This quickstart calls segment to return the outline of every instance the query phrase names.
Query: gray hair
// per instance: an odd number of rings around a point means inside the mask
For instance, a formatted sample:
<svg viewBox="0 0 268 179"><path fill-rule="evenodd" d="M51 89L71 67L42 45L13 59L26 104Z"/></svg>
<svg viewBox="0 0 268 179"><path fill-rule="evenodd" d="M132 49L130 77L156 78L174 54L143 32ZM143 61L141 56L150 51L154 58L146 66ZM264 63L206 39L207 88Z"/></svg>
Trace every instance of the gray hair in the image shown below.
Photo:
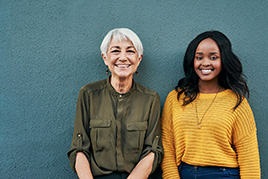
<svg viewBox="0 0 268 179"><path fill-rule="evenodd" d="M101 53L107 56L106 52L107 52L108 47L112 39L117 40L115 41L120 41L124 39L125 40L129 39L131 41L139 55L139 58L143 53L143 46L139 38L132 30L125 28L117 28L108 32L108 33L104 38L102 42L100 47Z"/></svg>

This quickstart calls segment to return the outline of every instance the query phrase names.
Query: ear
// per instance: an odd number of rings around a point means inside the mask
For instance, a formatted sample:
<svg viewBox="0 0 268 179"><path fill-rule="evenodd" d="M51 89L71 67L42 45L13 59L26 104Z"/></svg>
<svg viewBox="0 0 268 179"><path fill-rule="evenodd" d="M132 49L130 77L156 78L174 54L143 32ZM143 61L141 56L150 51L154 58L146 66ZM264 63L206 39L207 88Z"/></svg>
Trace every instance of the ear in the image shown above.
<svg viewBox="0 0 268 179"><path fill-rule="evenodd" d="M139 57L138 61L138 65L139 65L142 59L143 55L143 54Z"/></svg>
<svg viewBox="0 0 268 179"><path fill-rule="evenodd" d="M107 59L107 57L102 53L101 55L103 59L106 66L108 66Z"/></svg>

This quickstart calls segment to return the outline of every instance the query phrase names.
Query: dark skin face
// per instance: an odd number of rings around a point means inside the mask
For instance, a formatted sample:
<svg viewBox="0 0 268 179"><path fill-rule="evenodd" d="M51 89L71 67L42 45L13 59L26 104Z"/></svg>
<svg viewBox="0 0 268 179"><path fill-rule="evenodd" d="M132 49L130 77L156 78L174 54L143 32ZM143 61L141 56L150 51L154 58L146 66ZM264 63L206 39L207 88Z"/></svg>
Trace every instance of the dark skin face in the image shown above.
<svg viewBox="0 0 268 179"><path fill-rule="evenodd" d="M221 70L221 56L220 51L217 44L213 39L208 38L201 41L196 50L195 54L194 65L194 69L196 73L199 77L199 88L201 89L208 88L212 91L217 90L217 92L220 87L218 81L218 75L220 74Z"/></svg>

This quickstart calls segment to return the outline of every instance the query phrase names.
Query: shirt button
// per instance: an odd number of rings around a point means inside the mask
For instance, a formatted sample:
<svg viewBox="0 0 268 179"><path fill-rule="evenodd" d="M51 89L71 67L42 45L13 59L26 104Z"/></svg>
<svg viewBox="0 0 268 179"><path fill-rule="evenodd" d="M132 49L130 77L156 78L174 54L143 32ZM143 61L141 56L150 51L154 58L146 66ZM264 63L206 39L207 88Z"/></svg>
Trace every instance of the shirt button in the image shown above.
<svg viewBox="0 0 268 179"><path fill-rule="evenodd" d="M120 99L122 96L123 95L119 95Z"/></svg>

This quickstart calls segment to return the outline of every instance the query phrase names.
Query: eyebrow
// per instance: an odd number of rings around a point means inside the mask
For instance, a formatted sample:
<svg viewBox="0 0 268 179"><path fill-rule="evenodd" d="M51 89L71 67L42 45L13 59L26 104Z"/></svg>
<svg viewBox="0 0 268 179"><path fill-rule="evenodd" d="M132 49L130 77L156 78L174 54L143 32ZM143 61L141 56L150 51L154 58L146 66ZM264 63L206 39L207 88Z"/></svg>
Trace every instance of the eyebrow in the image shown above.
<svg viewBox="0 0 268 179"><path fill-rule="evenodd" d="M110 49L115 48L121 48L118 46L114 46L110 47Z"/></svg>
<svg viewBox="0 0 268 179"><path fill-rule="evenodd" d="M120 49L120 46L114 46L110 47L110 49L115 48ZM128 46L127 49L134 48L134 46Z"/></svg>
<svg viewBox="0 0 268 179"><path fill-rule="evenodd" d="M212 55L219 54L216 52L211 52L208 54ZM196 54L202 55L204 53L200 52L196 52Z"/></svg>

